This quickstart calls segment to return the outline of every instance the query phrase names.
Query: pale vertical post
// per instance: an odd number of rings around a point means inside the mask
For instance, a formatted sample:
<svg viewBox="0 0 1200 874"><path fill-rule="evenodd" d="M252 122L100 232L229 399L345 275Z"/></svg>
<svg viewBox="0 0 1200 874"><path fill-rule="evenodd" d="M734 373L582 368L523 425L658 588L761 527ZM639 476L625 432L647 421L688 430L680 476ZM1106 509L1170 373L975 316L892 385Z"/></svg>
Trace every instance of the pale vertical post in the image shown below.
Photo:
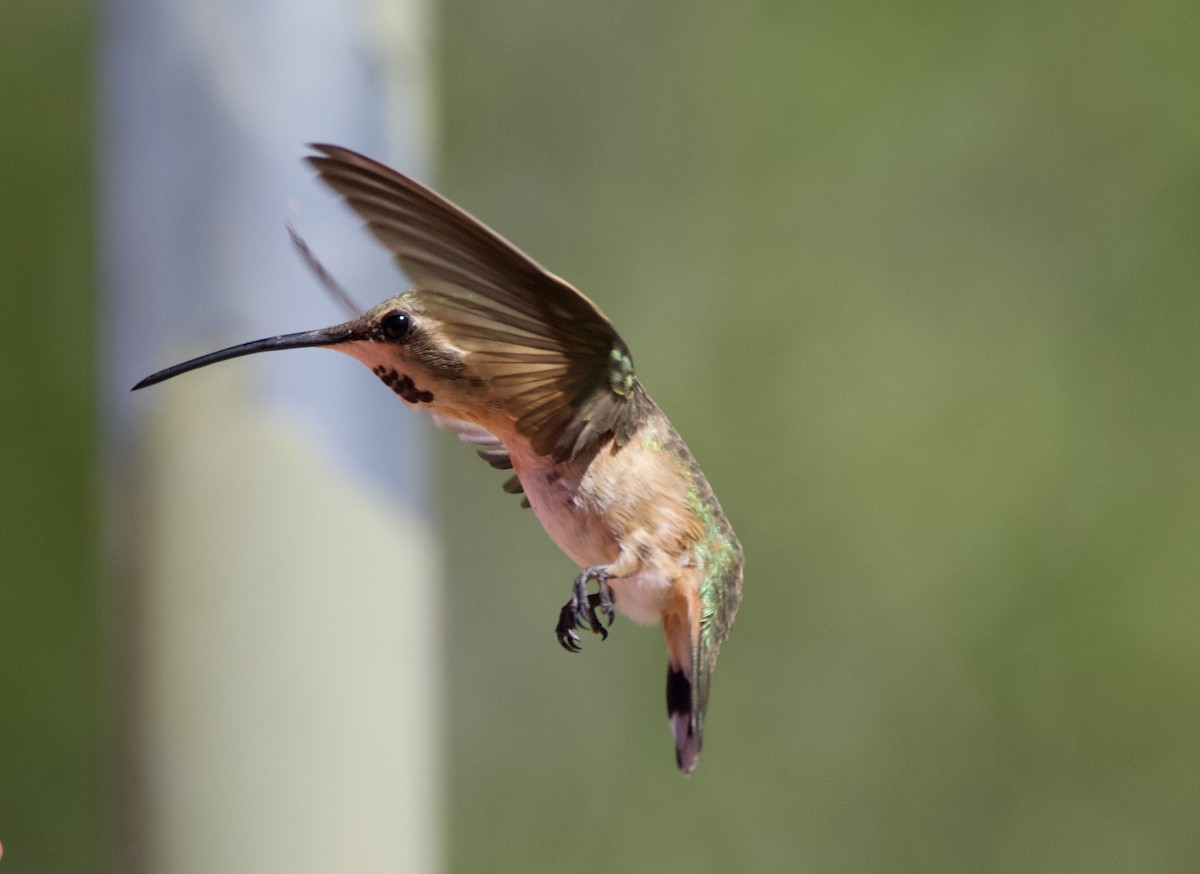
<svg viewBox="0 0 1200 874"><path fill-rule="evenodd" d="M102 390L111 499L107 522L113 570L114 688L120 704L117 778L122 871L437 871L440 849L437 541L429 510L427 423L419 420L357 363L324 349L282 352L228 362L131 395L128 388L142 376L191 355L249 339L340 322L346 317L301 266L284 229L289 219L364 308L402 289L406 282L353 216L299 161L309 140L345 144L427 179L430 171L429 22L425 1L112 0L102 6L100 216Z"/></svg>

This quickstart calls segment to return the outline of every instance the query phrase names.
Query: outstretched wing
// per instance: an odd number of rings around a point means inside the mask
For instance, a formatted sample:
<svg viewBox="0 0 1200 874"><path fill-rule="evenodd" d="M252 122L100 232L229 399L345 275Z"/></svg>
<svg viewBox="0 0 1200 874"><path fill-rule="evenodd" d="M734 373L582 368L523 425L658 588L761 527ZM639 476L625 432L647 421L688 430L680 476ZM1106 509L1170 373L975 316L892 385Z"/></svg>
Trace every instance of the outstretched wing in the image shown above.
<svg viewBox="0 0 1200 874"><path fill-rule="evenodd" d="M440 322L448 339L468 354L470 367L488 383L494 399L505 410L536 453L562 460L576 458L611 437L623 444L631 435L641 394L626 345L596 306L574 287L549 272L489 228L431 190L385 166L352 151L331 145L312 145L320 154L307 159L325 181L358 212L374 235L389 248L418 291L421 308Z"/></svg>

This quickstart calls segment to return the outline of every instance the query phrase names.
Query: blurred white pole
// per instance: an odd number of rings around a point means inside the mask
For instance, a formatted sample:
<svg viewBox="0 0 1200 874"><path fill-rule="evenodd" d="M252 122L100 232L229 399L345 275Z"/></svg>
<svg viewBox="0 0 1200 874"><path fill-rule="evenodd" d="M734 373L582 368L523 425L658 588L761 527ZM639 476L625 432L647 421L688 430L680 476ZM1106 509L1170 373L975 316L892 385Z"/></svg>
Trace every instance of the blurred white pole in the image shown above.
<svg viewBox="0 0 1200 874"><path fill-rule="evenodd" d="M439 868L439 665L435 535L428 511L425 423L409 412L359 364L323 349L286 352L228 362L131 395L136 379L185 357L257 337L333 324L345 317L305 272L283 228L291 218L324 263L365 307L404 288L405 282L348 211L299 163L305 141L329 141L355 148L429 178L428 16L424 1L272 0L110 0L101 7L101 133L102 393L112 485L110 540L116 565L114 621L124 626L116 683L127 751L114 758L123 784L120 868L164 872L430 871Z"/></svg>

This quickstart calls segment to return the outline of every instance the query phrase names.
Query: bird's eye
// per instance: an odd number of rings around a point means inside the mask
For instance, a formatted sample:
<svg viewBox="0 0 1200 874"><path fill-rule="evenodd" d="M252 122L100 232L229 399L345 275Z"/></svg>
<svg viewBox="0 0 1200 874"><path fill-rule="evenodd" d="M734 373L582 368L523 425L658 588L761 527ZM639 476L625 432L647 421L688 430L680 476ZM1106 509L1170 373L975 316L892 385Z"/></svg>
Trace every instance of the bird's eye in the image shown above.
<svg viewBox="0 0 1200 874"><path fill-rule="evenodd" d="M406 313L400 312L392 312L383 318L380 324L383 332L387 338L397 341L405 340L412 331L412 321Z"/></svg>

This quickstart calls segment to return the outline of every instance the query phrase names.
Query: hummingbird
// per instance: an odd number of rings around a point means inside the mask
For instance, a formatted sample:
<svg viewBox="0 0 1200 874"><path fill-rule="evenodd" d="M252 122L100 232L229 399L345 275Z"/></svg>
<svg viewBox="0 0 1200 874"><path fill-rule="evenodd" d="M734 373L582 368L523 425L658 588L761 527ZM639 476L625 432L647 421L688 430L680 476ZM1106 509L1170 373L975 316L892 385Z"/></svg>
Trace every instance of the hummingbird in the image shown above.
<svg viewBox="0 0 1200 874"><path fill-rule="evenodd" d="M547 270L487 226L430 189L381 163L342 147L314 143L306 162L365 222L367 228L393 255L413 286L344 323L322 329L275 336L223 349L161 370L133 386L137 390L220 361L271 350L324 347L346 353L369 367L406 405L427 411L437 425L457 432L493 468L513 471L503 490L522 496L555 544L581 569L557 618L556 639L568 652L580 652L580 630L606 639L616 611L639 624L662 623L667 649L666 703L679 769L688 774L699 760L712 671L742 598L743 550L703 473L678 433L638 381L629 348L597 306L573 286Z"/></svg>

